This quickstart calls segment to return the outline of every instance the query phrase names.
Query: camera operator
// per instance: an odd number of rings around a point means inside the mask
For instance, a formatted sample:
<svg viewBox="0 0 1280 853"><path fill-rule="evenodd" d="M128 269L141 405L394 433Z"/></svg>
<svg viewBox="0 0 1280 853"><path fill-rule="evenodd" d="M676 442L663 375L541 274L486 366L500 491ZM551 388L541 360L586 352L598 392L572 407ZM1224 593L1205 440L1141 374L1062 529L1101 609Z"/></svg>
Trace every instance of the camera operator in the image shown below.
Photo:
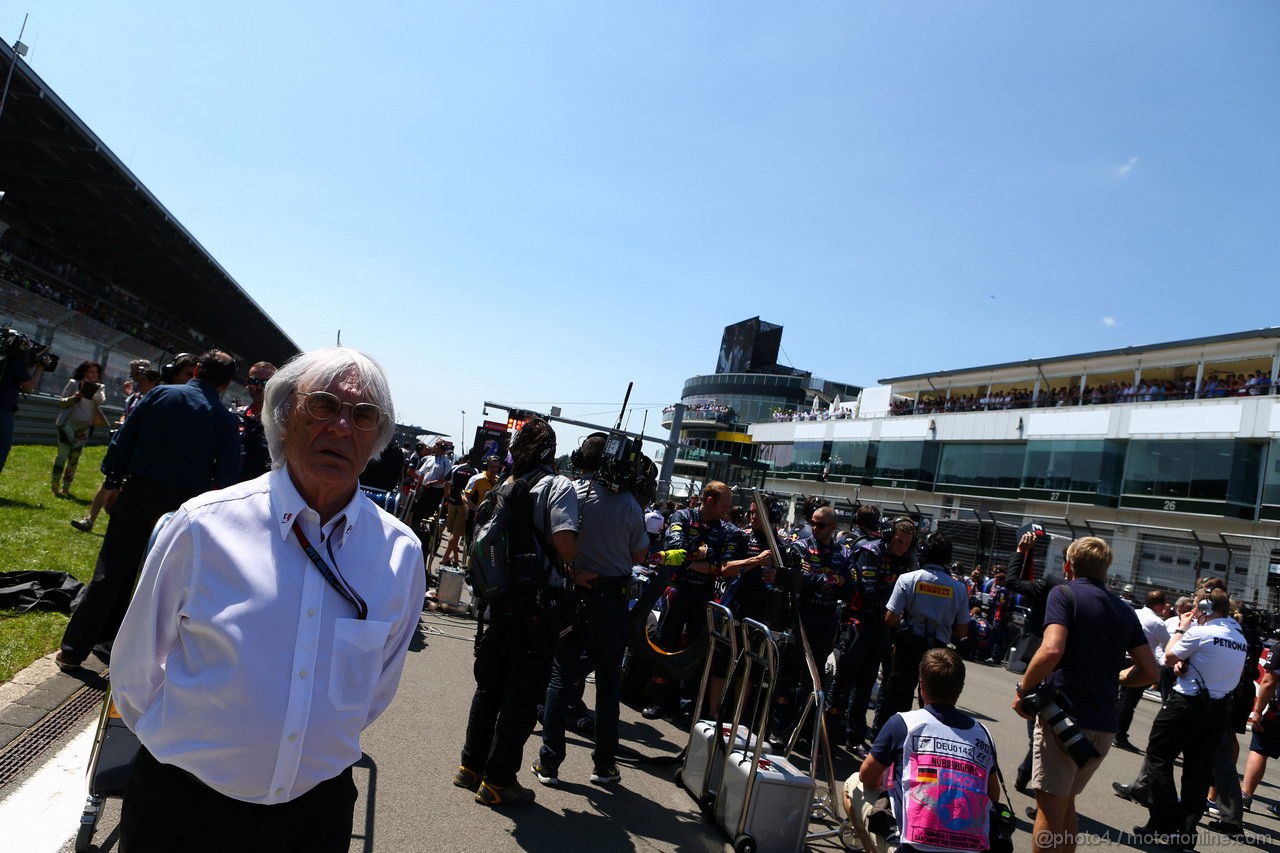
<svg viewBox="0 0 1280 853"><path fill-rule="evenodd" d="M606 785L620 781L616 760L622 665L628 634L628 589L633 565L646 559L648 542L641 507L630 491L611 489L598 479L608 435L597 433L588 436L574 456L573 465L585 475L574 483L580 515L576 556L572 572L578 604L578 623L557 645L546 695L541 748L533 771L540 784L558 785L558 770L566 754L565 733L566 717L570 701L581 696L583 684L593 667L596 673L595 718L592 783Z"/></svg>
<svg viewBox="0 0 1280 853"><path fill-rule="evenodd" d="M886 606L897 577L916 568L914 548L916 525L906 516L893 519L889 524L886 537L862 538L854 545L851 555L854 566L855 592L850 602L852 636L839 657L833 702L838 711L845 711L846 727L846 743L855 757L866 758L868 729L866 717L875 680L890 648L890 633L885 621ZM880 513L874 506L862 506L855 517L860 528L866 532L866 525L879 525Z"/></svg>
<svg viewBox="0 0 1280 853"><path fill-rule="evenodd" d="M1115 729L1115 699L1119 685L1138 686L1154 683L1158 676L1158 666L1133 608L1105 588L1105 577L1112 561L1111 548L1098 537L1084 537L1071 543L1064 557L1064 574L1069 582L1050 591L1047 601L1042 643L1016 686L1013 708L1023 718L1037 717L1034 737L1031 787L1036 790L1037 810L1033 838L1034 850L1072 850L1079 824L1074 799L1082 792L1109 750ZM1058 703L1073 715L1081 741L1075 752L1092 754L1082 765L1062 742L1046 718L1029 707L1023 697L1042 696L1041 690L1052 691ZM1126 649L1135 664L1121 672Z"/></svg>
<svg viewBox="0 0 1280 853"><path fill-rule="evenodd" d="M1193 609L1184 615L1165 649L1165 661L1173 666L1177 679L1173 692L1153 722L1147 754L1150 776L1149 822L1134 832L1164 835L1187 850L1195 846L1197 824L1205 810L1206 794L1211 784L1213 758L1227 724L1233 694L1247 656L1248 645L1236 622L1229 615L1229 599L1224 589L1202 589L1197 593ZM1183 762L1182 789L1180 799L1173 778L1174 759L1181 754Z"/></svg>
<svg viewBox="0 0 1280 853"><path fill-rule="evenodd" d="M30 393L35 389L46 369L56 369L57 358L48 353L47 347L33 347L29 338L11 329L0 329L0 473L4 469L13 440L19 395Z"/></svg>
<svg viewBox="0 0 1280 853"><path fill-rule="evenodd" d="M739 529L726 521L732 500L730 488L722 482L712 480L703 487L700 504L692 497L693 506L677 511L670 517L665 536L664 563L676 569L675 580L659 630L659 644L665 649L675 648L685 633L691 643L706 632L706 606L714 597L716 578L729 557ZM647 720L664 717L678 708L678 690L664 678L655 676L651 684L652 701L641 713Z"/></svg>
<svg viewBox="0 0 1280 853"><path fill-rule="evenodd" d="M952 578L946 567L952 560L952 545L945 535L935 531L924 538L919 556L923 566L898 577L886 606L885 623L893 635L893 650L882 702L878 705L873 733L878 734L885 722L892 714L911 710L921 659L927 650L945 645L968 634L970 616L966 588L962 582Z"/></svg>
<svg viewBox="0 0 1280 853"><path fill-rule="evenodd" d="M518 585L488 603L488 626L477 640L473 670L476 682L459 766L452 784L476 792L475 801L491 807L531 805L537 796L517 780L525 745L534 728L538 700L545 695L556 637L540 603L540 588ZM572 481L554 472L556 436L547 421L534 417L526 422L512 442L513 478L529 478L533 531L541 543L539 553L544 571L549 575L557 564L572 565L577 555L578 504Z"/></svg>

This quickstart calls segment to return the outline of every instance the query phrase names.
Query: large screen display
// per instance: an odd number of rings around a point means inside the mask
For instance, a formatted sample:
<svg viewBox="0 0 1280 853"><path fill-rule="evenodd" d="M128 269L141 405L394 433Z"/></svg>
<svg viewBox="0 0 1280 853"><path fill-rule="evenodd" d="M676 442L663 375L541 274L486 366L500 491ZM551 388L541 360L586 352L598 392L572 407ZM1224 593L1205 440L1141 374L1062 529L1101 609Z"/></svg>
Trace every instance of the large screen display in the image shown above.
<svg viewBox="0 0 1280 853"><path fill-rule="evenodd" d="M754 317L725 327L716 366L716 373L744 373L765 371L777 364L783 326L766 322Z"/></svg>

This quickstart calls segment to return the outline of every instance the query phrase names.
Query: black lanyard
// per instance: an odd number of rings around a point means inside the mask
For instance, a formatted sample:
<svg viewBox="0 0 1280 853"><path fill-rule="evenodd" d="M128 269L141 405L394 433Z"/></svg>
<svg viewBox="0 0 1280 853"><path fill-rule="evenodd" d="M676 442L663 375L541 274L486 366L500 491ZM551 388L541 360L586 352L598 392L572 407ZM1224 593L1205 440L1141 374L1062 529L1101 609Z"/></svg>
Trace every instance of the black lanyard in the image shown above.
<svg viewBox="0 0 1280 853"><path fill-rule="evenodd" d="M293 531L307 555L320 571L330 585L356 608L358 619L363 620L367 618L368 608L365 602L336 569L336 561L333 554L331 545L332 535L325 543L330 559L334 564L335 568L331 569L320 554L307 540L296 518L293 525ZM335 531L342 525L340 524L334 526Z"/></svg>

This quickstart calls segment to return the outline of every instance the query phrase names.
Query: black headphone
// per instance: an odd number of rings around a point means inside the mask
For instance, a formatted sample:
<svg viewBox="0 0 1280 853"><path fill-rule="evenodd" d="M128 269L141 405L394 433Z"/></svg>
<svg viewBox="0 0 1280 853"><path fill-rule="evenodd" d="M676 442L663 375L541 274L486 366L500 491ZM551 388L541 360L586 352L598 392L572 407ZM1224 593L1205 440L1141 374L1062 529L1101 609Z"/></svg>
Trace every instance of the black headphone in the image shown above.
<svg viewBox="0 0 1280 853"><path fill-rule="evenodd" d="M583 438L578 447L573 450L570 455L570 463L572 467L578 470L582 470L582 446L588 440L598 437L607 439L608 435L607 433L597 431L590 434Z"/></svg>

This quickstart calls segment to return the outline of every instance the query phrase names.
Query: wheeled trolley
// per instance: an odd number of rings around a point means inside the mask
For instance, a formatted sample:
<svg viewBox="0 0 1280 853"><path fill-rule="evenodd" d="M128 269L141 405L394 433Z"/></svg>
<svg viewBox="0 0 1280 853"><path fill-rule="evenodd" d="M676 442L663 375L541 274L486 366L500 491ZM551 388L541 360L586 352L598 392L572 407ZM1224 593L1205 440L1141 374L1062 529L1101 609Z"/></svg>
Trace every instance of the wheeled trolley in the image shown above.
<svg viewBox="0 0 1280 853"><path fill-rule="evenodd" d="M713 816L716 795L719 789L727 756L734 749L756 749L757 738L746 725L731 726L727 723L724 711L729 699L728 690L738 672L738 626L729 609L712 601L707 606L708 636L710 645L704 661L703 673L683 765L676 780L688 790L706 816ZM728 676L725 680L725 694L717 701L712 719L701 719L701 709L709 693L715 658L726 655L730 665Z"/></svg>
<svg viewBox="0 0 1280 853"><path fill-rule="evenodd" d="M732 840L737 853L797 853L805 843L814 789L813 779L800 772L783 757L764 755L764 736L767 729L778 672L778 648L769 627L749 618L740 622L742 635L741 666L734 669L739 682L734 710L728 725L729 732L737 732L745 719L759 736L753 745L745 744L728 752L714 803L714 817Z"/></svg>

